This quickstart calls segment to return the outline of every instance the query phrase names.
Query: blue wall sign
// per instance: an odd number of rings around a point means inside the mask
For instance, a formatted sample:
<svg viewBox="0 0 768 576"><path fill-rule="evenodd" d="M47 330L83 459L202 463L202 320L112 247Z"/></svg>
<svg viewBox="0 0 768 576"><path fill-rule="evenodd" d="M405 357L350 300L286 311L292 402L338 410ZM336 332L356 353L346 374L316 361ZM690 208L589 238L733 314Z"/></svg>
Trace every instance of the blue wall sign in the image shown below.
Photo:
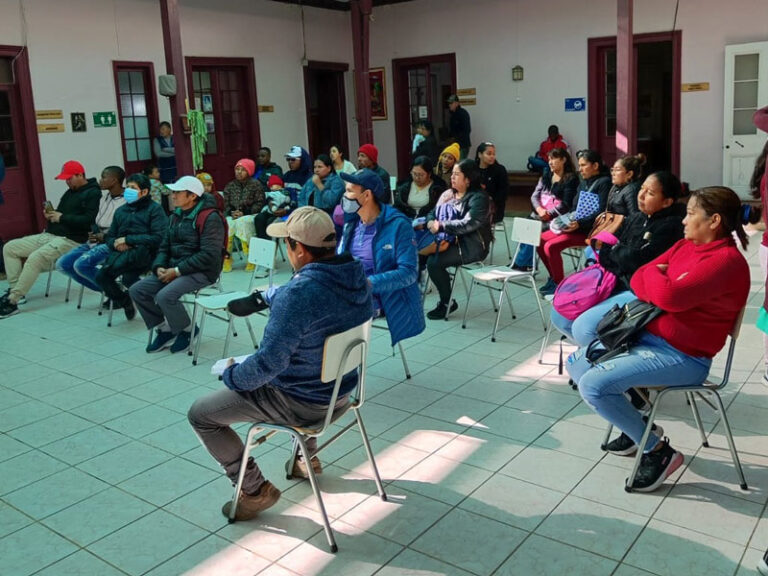
<svg viewBox="0 0 768 576"><path fill-rule="evenodd" d="M586 98L565 98L565 112L578 112L586 110Z"/></svg>

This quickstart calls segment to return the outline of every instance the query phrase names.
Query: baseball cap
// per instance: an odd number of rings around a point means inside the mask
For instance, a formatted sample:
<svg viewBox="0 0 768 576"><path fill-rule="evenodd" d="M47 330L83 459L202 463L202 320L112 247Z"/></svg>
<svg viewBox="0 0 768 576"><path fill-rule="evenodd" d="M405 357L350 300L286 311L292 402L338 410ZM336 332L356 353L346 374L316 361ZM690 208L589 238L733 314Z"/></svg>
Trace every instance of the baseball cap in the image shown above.
<svg viewBox="0 0 768 576"><path fill-rule="evenodd" d="M65 162L59 175L55 177L55 179L62 180L66 180L77 174L85 174L85 169L82 164L73 160Z"/></svg>
<svg viewBox="0 0 768 576"><path fill-rule="evenodd" d="M174 183L165 185L170 191L187 191L192 193L199 197L203 196L204 190L203 184L196 176L183 176Z"/></svg>
<svg viewBox="0 0 768 576"><path fill-rule="evenodd" d="M345 181L354 184L362 186L363 190L370 189L376 198L380 201L386 200L384 187L381 179L376 173L371 170L366 168L357 171L351 174L343 173L338 175Z"/></svg>
<svg viewBox="0 0 768 576"><path fill-rule="evenodd" d="M302 150L300 146L292 146L285 156L287 160L289 158L296 159L300 159L302 156Z"/></svg>
<svg viewBox="0 0 768 576"><path fill-rule="evenodd" d="M307 246L321 248L334 248L336 244L336 237L335 228L330 216L324 211L312 206L304 206L293 211L285 221L275 221L267 227L266 233L272 237L289 237Z"/></svg>
<svg viewBox="0 0 768 576"><path fill-rule="evenodd" d="M460 101L459 97L455 94L451 94L453 95L449 95L447 99L447 103L449 103L460 102Z"/></svg>

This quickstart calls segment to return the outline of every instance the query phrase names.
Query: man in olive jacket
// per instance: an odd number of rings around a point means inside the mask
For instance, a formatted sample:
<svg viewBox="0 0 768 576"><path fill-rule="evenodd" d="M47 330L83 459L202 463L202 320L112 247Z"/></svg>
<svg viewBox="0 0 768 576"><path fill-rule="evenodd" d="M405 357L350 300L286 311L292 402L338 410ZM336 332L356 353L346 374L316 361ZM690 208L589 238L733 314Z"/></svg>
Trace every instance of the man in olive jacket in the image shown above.
<svg viewBox="0 0 768 576"><path fill-rule="evenodd" d="M50 270L58 258L86 241L95 221L101 197L101 189L95 178L86 178L84 166L78 161L69 161L64 164L61 172L55 179L65 180L68 186L56 209L46 202L45 215L48 225L44 232L12 240L3 246L3 253L9 288L0 299L0 319L16 314L19 310L18 305L29 291L40 274Z"/></svg>
<svg viewBox="0 0 768 576"><path fill-rule="evenodd" d="M135 282L140 274L149 270L168 227L168 219L161 205L153 201L150 194L151 184L149 178L143 174L133 174L128 178L124 195L126 203L116 210L111 225L104 238L104 244L108 249L108 253L101 267L96 273L95 281L116 308L123 308L127 319L134 319L135 309L127 291L117 283L117 278L122 276L122 285L129 286Z"/></svg>
<svg viewBox="0 0 768 576"><path fill-rule="evenodd" d="M191 320L184 306L179 300L185 294L196 291L215 282L221 272L226 235L223 218L216 208L215 199L210 195L204 195L203 183L194 176L183 176L175 183L167 186L173 192L175 209L171 214L169 225L157 255L152 265L153 274L139 281L128 290L148 329L158 329L154 339L146 348L147 353L157 352L170 346L172 354L188 350L191 340Z"/></svg>

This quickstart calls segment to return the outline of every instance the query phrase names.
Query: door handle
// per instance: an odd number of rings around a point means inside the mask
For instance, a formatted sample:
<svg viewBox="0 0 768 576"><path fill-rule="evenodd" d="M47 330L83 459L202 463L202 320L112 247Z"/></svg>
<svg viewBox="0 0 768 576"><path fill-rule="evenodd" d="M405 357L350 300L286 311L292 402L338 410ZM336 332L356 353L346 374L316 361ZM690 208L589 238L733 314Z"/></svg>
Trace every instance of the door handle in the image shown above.
<svg viewBox="0 0 768 576"><path fill-rule="evenodd" d="M734 143L738 145L742 148L744 148L744 145L740 142L738 140L734 140Z"/></svg>

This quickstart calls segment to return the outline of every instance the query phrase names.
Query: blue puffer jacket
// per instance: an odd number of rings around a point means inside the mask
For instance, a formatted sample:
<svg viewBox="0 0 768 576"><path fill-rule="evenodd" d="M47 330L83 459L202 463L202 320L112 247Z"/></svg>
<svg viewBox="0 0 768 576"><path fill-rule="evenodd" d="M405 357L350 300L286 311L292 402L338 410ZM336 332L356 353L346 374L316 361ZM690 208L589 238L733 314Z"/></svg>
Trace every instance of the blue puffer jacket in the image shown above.
<svg viewBox="0 0 768 576"><path fill-rule="evenodd" d="M380 300L390 332L392 346L405 339L419 334L425 330L425 321L418 283L418 268L417 255L411 220L392 206L382 203L380 216L376 219L376 232L373 242L374 274L369 277L372 287L372 291ZM354 230L360 221L359 215L346 215L341 241L337 249L338 253L346 252L353 236Z"/></svg>
<svg viewBox="0 0 768 576"><path fill-rule="evenodd" d="M320 377L325 339L331 335L343 332L367 321L372 315L371 295L361 263L346 255L337 256L330 260L313 262L302 267L288 283L276 289L270 301L270 314L260 348L241 364L236 364L223 372L223 382L230 389L246 393L265 385L270 385L293 397L307 402L328 405L335 382L321 383ZM357 373L353 371L345 376L339 392L340 396L348 394L357 383Z"/></svg>
<svg viewBox="0 0 768 576"><path fill-rule="evenodd" d="M335 208L339 203L345 189L344 183L336 173L332 172L323 180L324 190L319 190L311 178L303 186L298 197L298 207L309 206L311 198L311 205L324 211L332 216Z"/></svg>

